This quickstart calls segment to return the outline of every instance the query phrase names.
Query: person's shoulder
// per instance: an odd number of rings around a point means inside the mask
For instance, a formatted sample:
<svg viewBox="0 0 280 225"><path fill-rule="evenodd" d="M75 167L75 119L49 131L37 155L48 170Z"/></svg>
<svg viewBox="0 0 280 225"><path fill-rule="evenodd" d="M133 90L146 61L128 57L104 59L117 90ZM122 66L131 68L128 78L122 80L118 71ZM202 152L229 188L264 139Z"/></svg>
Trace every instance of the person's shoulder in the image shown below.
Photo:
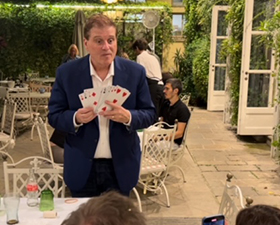
<svg viewBox="0 0 280 225"><path fill-rule="evenodd" d="M86 56L75 60L73 60L69 61L60 65L57 70L64 75L65 77L68 73L70 77L70 74L73 75L73 72L78 71L86 67L87 66L89 66L89 58L90 57Z"/></svg>
<svg viewBox="0 0 280 225"><path fill-rule="evenodd" d="M143 70L144 68L143 66L131 60L125 59L121 57L116 56L115 60L116 66L118 66L123 69L125 68L126 69L141 70L139 69Z"/></svg>

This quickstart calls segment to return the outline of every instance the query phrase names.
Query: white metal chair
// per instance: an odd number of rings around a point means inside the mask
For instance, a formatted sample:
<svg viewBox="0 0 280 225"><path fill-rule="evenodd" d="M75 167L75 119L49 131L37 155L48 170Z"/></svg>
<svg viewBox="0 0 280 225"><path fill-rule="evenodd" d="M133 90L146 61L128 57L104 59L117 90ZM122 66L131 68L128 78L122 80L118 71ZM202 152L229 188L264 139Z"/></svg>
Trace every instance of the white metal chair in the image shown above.
<svg viewBox="0 0 280 225"><path fill-rule="evenodd" d="M23 159L16 163L9 163L5 162L3 163L4 173L5 191L8 192L13 191L11 192L19 193L21 197L26 196L26 187L28 179L29 173L30 168L34 169L34 173L36 177L39 188L39 194L43 190L48 189L52 191L55 197L65 197L65 186L64 181L60 173L60 169L55 166L50 160L44 157L38 156L30 156L32 157L27 157Z"/></svg>
<svg viewBox="0 0 280 225"><path fill-rule="evenodd" d="M0 148L1 154L2 152L6 152L10 149L14 148L15 144L14 125L16 109L16 103L12 101L5 100L4 103L3 109L1 126L0 135ZM9 154L5 153L7 154L2 154L3 160L4 158L5 160L7 155L10 159L11 158Z"/></svg>
<svg viewBox="0 0 280 225"><path fill-rule="evenodd" d="M63 168L63 160L60 159L63 158L64 150L60 148L57 146L59 148L55 148L51 146L49 139L49 132L47 128L47 123L43 121L41 117L39 117L36 125L37 129L43 154L43 156L49 159L54 163ZM56 154L55 150L56 151L60 151L59 154L61 155Z"/></svg>
<svg viewBox="0 0 280 225"><path fill-rule="evenodd" d="M29 91L27 92L23 92L15 93L9 92L8 95L8 99L12 100L17 103L15 118L16 122L16 131L18 132L21 130L31 126L31 141L33 138L33 134L37 119L40 114L33 111L31 107L30 100L30 93Z"/></svg>
<svg viewBox="0 0 280 225"><path fill-rule="evenodd" d="M189 104L190 99L191 97L191 93L187 93L189 94L186 94L181 97L181 101L188 106Z"/></svg>
<svg viewBox="0 0 280 225"><path fill-rule="evenodd" d="M181 172L183 179L184 182L186 182L185 173L181 166L178 165L178 163L183 157L185 153L186 149L188 149L187 143L186 138L187 140L187 134L190 121L191 117L190 117L184 131L183 139L181 145L179 146L175 144L174 144L171 152L170 163L170 168L174 167L175 168L179 169L180 173Z"/></svg>
<svg viewBox="0 0 280 225"><path fill-rule="evenodd" d="M31 105L32 109L36 112L40 112L41 116L42 116L46 117L48 113L48 99L46 98L43 99L39 98L31 98ZM52 87L47 85L42 84L30 81L32 82L29 83L30 91L33 92L40 92L42 88L46 92L51 92Z"/></svg>
<svg viewBox="0 0 280 225"><path fill-rule="evenodd" d="M221 202L219 209L218 214L222 214L225 215L226 220L231 224L235 224L236 217L238 213L242 208L249 207L253 202L253 200L249 197L246 198L246 205L244 205L243 196L242 192L239 186L235 185L231 185L230 183L233 176L232 174L228 173L227 176L226 182L222 197Z"/></svg>
<svg viewBox="0 0 280 225"><path fill-rule="evenodd" d="M162 193L162 189L164 190L166 197L167 203L167 207L170 207L169 195L167 189L165 185L165 180L169 169L170 163L170 157L174 139L175 132L177 127L177 122L173 127L164 122L159 122L144 130L143 134L142 151L141 166L140 175L139 179L138 184L143 187L143 193L146 194L148 190L155 193L159 192ZM164 129L163 126L170 128L168 129Z"/></svg>

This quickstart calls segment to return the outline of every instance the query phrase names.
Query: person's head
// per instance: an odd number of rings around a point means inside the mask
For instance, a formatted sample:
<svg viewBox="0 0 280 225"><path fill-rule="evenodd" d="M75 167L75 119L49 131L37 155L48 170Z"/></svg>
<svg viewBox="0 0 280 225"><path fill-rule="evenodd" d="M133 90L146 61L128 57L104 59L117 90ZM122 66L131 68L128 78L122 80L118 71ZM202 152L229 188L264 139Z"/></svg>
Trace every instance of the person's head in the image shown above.
<svg viewBox="0 0 280 225"><path fill-rule="evenodd" d="M238 214L236 218L236 225L273 225L280 224L280 209L272 206L266 205L256 205L241 210Z"/></svg>
<svg viewBox="0 0 280 225"><path fill-rule="evenodd" d="M146 220L144 216L134 204L132 200L127 197L120 194L116 192L112 191L98 197L93 198L89 200L85 203L81 205L78 209L70 214L67 219L63 221L62 225L146 225Z"/></svg>
<svg viewBox="0 0 280 225"><path fill-rule="evenodd" d="M68 48L68 52L71 57L77 57L75 56L79 55L79 51L77 46L74 44L70 45L70 47Z"/></svg>
<svg viewBox="0 0 280 225"><path fill-rule="evenodd" d="M172 73L168 72L163 72L162 75L162 80L165 86L167 80L171 78L173 78L173 77Z"/></svg>
<svg viewBox="0 0 280 225"><path fill-rule="evenodd" d="M135 40L133 44L132 43L132 48L136 53L138 55L143 51L144 51L148 48L148 44L146 40L143 38Z"/></svg>
<svg viewBox="0 0 280 225"><path fill-rule="evenodd" d="M109 67L114 59L116 55L117 51L117 28L115 23L108 17L101 14L97 14L90 17L87 21L84 28L84 43L87 50L91 56L91 60L95 68L102 68Z"/></svg>
<svg viewBox="0 0 280 225"><path fill-rule="evenodd" d="M171 78L167 80L164 89L164 94L166 99L170 100L175 98L179 98L179 95L182 91L182 84L180 80L176 78Z"/></svg>

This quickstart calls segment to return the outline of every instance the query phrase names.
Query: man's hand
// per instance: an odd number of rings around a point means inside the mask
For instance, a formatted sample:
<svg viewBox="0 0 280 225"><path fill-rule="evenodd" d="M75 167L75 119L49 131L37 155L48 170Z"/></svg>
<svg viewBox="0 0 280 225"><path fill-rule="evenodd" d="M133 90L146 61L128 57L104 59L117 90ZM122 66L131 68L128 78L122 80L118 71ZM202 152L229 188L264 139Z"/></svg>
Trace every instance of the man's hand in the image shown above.
<svg viewBox="0 0 280 225"><path fill-rule="evenodd" d="M128 123L130 119L131 115L129 111L121 106L120 106L109 101L105 101L105 103L112 107L112 110L98 113L106 118L111 119L113 121L121 123Z"/></svg>
<svg viewBox="0 0 280 225"><path fill-rule="evenodd" d="M93 110L93 108L89 107L85 108L81 108L77 110L79 111L77 111L75 119L77 124L85 124L93 120L97 115Z"/></svg>

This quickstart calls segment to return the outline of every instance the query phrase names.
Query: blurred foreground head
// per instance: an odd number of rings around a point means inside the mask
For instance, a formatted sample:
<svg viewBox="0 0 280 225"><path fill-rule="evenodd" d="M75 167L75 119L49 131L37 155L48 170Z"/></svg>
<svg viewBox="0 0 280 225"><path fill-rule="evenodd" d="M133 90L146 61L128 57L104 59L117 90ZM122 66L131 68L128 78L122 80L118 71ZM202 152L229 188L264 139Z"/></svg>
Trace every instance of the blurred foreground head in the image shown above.
<svg viewBox="0 0 280 225"><path fill-rule="evenodd" d="M277 208L272 206L266 205L256 205L241 210L238 214L236 220L236 225L279 225L280 223L280 209Z"/></svg>
<svg viewBox="0 0 280 225"><path fill-rule="evenodd" d="M146 220L144 216L134 204L132 200L127 197L120 194L116 192L112 191L113 192L108 192L101 196L89 199L86 203L82 204L78 209L70 214L67 219L65 219L61 225L146 225Z"/></svg>

